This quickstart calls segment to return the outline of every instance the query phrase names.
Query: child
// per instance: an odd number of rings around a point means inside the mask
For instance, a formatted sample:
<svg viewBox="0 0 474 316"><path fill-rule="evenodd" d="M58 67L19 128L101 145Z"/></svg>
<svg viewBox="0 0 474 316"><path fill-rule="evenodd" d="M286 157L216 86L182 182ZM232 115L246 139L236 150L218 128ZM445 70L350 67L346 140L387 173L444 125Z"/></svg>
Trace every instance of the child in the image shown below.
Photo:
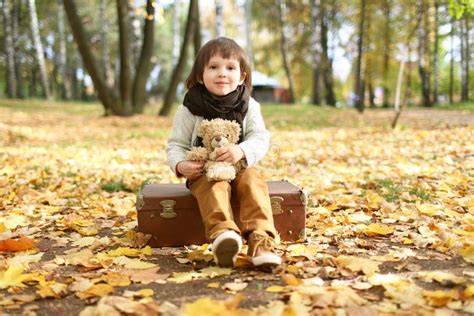
<svg viewBox="0 0 474 316"><path fill-rule="evenodd" d="M168 141L167 152L169 165L178 177L187 177L186 184L197 200L205 229L207 240L211 242L215 262L221 266L233 266L242 245L241 235L248 240L248 255L255 266L270 267L281 264L281 259L274 251L274 239L276 235L267 185L258 172L253 166L267 153L269 146L269 134L265 127L258 103L250 96L251 86L251 71L246 54L236 42L228 38L220 37L206 43L199 51L191 71L186 81L186 86L189 90L185 96L183 104L177 110L174 121L172 134ZM202 146L202 139L196 135L198 126L203 119L221 118L238 122L241 127L239 144L219 149L217 161L225 161L233 164L243 159L247 167L240 172L232 182L220 181L209 181L203 173L204 162L189 161L185 159L186 152L193 146ZM234 222L230 201L231 192L240 202L241 231Z"/></svg>

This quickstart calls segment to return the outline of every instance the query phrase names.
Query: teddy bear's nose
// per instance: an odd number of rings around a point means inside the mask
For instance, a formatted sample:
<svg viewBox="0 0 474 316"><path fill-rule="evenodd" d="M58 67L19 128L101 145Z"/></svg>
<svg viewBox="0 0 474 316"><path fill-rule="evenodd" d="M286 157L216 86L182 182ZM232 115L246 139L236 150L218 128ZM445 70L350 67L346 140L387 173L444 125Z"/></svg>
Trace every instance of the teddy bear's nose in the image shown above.
<svg viewBox="0 0 474 316"><path fill-rule="evenodd" d="M214 139L218 142L221 141L221 136L218 136Z"/></svg>

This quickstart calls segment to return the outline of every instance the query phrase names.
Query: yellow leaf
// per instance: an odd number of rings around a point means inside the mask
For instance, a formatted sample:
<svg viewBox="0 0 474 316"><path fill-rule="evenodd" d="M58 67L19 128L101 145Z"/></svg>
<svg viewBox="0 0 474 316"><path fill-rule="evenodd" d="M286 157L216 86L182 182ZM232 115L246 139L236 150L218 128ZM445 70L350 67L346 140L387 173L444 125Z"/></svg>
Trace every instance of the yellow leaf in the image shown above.
<svg viewBox="0 0 474 316"><path fill-rule="evenodd" d="M200 273L202 276L203 277L207 277L212 278L225 275L228 275L232 273L232 269L230 268L212 267L208 267L201 270Z"/></svg>
<svg viewBox="0 0 474 316"><path fill-rule="evenodd" d="M102 280L112 286L127 286L131 284L131 282L128 276L120 274L115 272L112 272L102 276Z"/></svg>
<svg viewBox="0 0 474 316"><path fill-rule="evenodd" d="M271 286L266 289L265 291L268 292L275 293L287 291L286 287L275 285L276 286Z"/></svg>
<svg viewBox="0 0 474 316"><path fill-rule="evenodd" d="M218 282L212 282L206 285L208 286L206 287L211 288L218 288L220 287L220 283Z"/></svg>
<svg viewBox="0 0 474 316"><path fill-rule="evenodd" d="M393 233L395 229L392 227L384 224L380 224L375 223L368 225L363 231L366 235L370 236L381 235L389 235Z"/></svg>
<svg viewBox="0 0 474 316"><path fill-rule="evenodd" d="M21 266L9 266L9 268L5 271L0 271L0 289L5 289L13 286L18 287L24 287L26 286L22 283L31 280L31 275L29 274L22 274L23 272L23 267Z"/></svg>
<svg viewBox="0 0 474 316"><path fill-rule="evenodd" d="M340 256L335 259L341 265L349 269L354 272L358 272L362 271L365 275L370 276L374 275L375 273L379 271L379 263L369 259L362 258L350 256Z"/></svg>
<svg viewBox="0 0 474 316"><path fill-rule="evenodd" d="M376 193L372 191L368 191L367 194L367 199L368 207L372 209L376 209L380 208L380 204L386 201L385 200L385 199Z"/></svg>
<svg viewBox="0 0 474 316"><path fill-rule="evenodd" d="M444 285L455 284L461 284L465 282L466 280L453 274L441 271L430 271L428 272L418 272L418 276L422 279L427 282L433 281L433 280L438 282Z"/></svg>
<svg viewBox="0 0 474 316"><path fill-rule="evenodd" d="M199 277L199 273L195 272L174 272L172 275L172 277L168 278L168 281L176 283L184 283L192 280L194 276L195 277Z"/></svg>
<svg viewBox="0 0 474 316"><path fill-rule="evenodd" d="M151 263L142 261L138 259L131 259L124 256L120 256L113 259L113 262L116 264L121 265L128 269L148 269L156 266L156 264Z"/></svg>
<svg viewBox="0 0 474 316"><path fill-rule="evenodd" d="M292 274L283 274L282 276L283 282L284 280L286 284L292 286L297 286L302 284L302 281Z"/></svg>
<svg viewBox="0 0 474 316"><path fill-rule="evenodd" d="M474 296L474 284L470 284L472 285L467 286L463 293L465 297L470 298Z"/></svg>
<svg viewBox="0 0 474 316"><path fill-rule="evenodd" d="M77 296L81 299L85 299L93 297L101 297L110 294L114 289L111 285L102 283L98 284L96 284L91 287L85 291L81 292L76 292L76 296Z"/></svg>
<svg viewBox="0 0 474 316"><path fill-rule="evenodd" d="M416 203L416 207L419 211L420 213L431 216L435 215L438 211L439 210L439 206L434 205L430 204L425 204L427 203L421 204L418 200Z"/></svg>
<svg viewBox="0 0 474 316"><path fill-rule="evenodd" d="M4 216L3 223L4 227L11 230L15 229L18 226L26 226L27 224L27 217L22 215L12 214L5 217Z"/></svg>
<svg viewBox="0 0 474 316"><path fill-rule="evenodd" d="M349 219L351 223L358 223L370 221L372 218L372 216L367 215L363 212L358 212L349 215Z"/></svg>
<svg viewBox="0 0 474 316"><path fill-rule="evenodd" d="M90 236L88 237L83 237L73 242L72 245L76 247L88 247L94 244L94 243L97 239L94 237L90 237Z"/></svg>
<svg viewBox="0 0 474 316"><path fill-rule="evenodd" d="M139 297L149 297L153 296L154 292L152 289L145 289L147 288L136 291L132 291L126 290L123 294L124 297L130 297L128 298Z"/></svg>
<svg viewBox="0 0 474 316"><path fill-rule="evenodd" d="M434 291L423 291L423 295L427 300L430 305L438 307L443 306L444 306L453 300L457 300L460 296L458 291L454 289L453 290L447 291L438 290Z"/></svg>
<svg viewBox="0 0 474 316"><path fill-rule="evenodd" d="M473 244L465 246L463 249L462 248L459 252L459 253L467 262L474 263L474 244Z"/></svg>
<svg viewBox="0 0 474 316"><path fill-rule="evenodd" d="M112 257L125 256L132 257L136 257L142 255L140 254L146 255L150 255L152 254L152 250L150 246L146 246L145 248L141 249L137 249L126 247L120 247L116 249L109 251L107 254Z"/></svg>
<svg viewBox="0 0 474 316"><path fill-rule="evenodd" d="M0 233L1 233L5 232L6 228L4 224L2 223L0 223Z"/></svg>
<svg viewBox="0 0 474 316"><path fill-rule="evenodd" d="M192 303L184 305L184 309L183 316L194 316L198 315L215 316L225 315L228 311L227 307L223 303L217 302L207 297L199 299Z"/></svg>
<svg viewBox="0 0 474 316"><path fill-rule="evenodd" d="M65 295L67 294L67 285L62 283L57 283L53 281L49 281L51 282L47 282L38 285L39 290L38 293L42 298L49 298L47 297L56 298L60 298Z"/></svg>

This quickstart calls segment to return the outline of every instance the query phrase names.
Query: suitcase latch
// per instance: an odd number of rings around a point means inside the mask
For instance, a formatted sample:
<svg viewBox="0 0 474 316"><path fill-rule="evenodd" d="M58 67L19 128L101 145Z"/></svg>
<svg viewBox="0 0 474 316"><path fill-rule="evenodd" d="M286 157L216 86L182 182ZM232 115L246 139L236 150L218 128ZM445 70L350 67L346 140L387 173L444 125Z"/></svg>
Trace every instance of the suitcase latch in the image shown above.
<svg viewBox="0 0 474 316"><path fill-rule="evenodd" d="M163 201L159 203L161 204L163 208L163 212L161 213L160 214L161 217L169 219L177 216L176 212L174 211L174 207L176 204L177 203L173 200L163 200Z"/></svg>
<svg viewBox="0 0 474 316"><path fill-rule="evenodd" d="M144 203L144 198L143 194L139 194L137 198L136 205L136 209L138 210L142 210L143 206L144 208L145 201Z"/></svg>
<svg viewBox="0 0 474 316"><path fill-rule="evenodd" d="M270 198L272 210L273 215L279 215L283 213L282 207L282 203L284 200L284 198L280 196L273 196Z"/></svg>

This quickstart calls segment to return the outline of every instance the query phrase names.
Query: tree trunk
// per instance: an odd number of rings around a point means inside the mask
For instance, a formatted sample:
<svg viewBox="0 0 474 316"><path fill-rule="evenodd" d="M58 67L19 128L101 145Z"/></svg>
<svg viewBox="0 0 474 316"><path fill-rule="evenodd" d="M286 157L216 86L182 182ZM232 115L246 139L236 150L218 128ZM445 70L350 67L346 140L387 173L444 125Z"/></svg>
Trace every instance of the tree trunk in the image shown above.
<svg viewBox="0 0 474 316"><path fill-rule="evenodd" d="M288 34L288 27L285 20L287 15L287 9L286 5L285 0L279 0L278 8L279 18L281 30L281 38L280 45L283 62L283 64L288 81L289 85L289 103L295 103L294 91L294 87L292 74L289 61L288 52L288 46L287 42Z"/></svg>
<svg viewBox="0 0 474 316"><path fill-rule="evenodd" d="M39 68L41 79L42 86L43 88L44 94L47 100L51 100L52 96L50 91L48 75L46 69L43 47L40 36L39 29L35 0L28 0L28 9L29 9L32 34L33 41L35 49L36 54L36 58Z"/></svg>
<svg viewBox="0 0 474 316"><path fill-rule="evenodd" d="M123 112L126 116L132 114L132 82L130 45L129 26L129 13L128 0L117 0L118 23L119 27L120 67L120 93Z"/></svg>
<svg viewBox="0 0 474 316"><path fill-rule="evenodd" d="M58 20L58 24L59 46L59 55L58 64L59 70L61 77L61 87L62 97L67 100L71 100L71 88L66 68L66 41L64 19L64 10L62 0L57 0L58 10L57 8Z"/></svg>
<svg viewBox="0 0 474 316"><path fill-rule="evenodd" d="M9 6L8 1L4 1L2 8L3 14L4 34L4 38L6 57L6 79L7 97L11 98L15 98L17 95L17 82L16 77L14 57L15 53L14 50L12 34L11 25L11 15Z"/></svg>
<svg viewBox="0 0 474 316"><path fill-rule="evenodd" d="M439 4L437 0L435 0L434 5L435 10L434 23L434 41L433 64L433 98L432 96L433 103L437 104L439 101L438 95L439 85Z"/></svg>
<svg viewBox="0 0 474 316"><path fill-rule="evenodd" d="M109 89L105 82L104 78L91 51L90 42L86 35L81 22L74 0L64 0L64 5L65 9L71 29L80 53L82 57L83 63L94 84L94 87L97 91L100 100L104 107L106 116L109 112L116 115L125 115L126 113L122 108L120 101L114 96L113 91Z"/></svg>
<svg viewBox="0 0 474 316"><path fill-rule="evenodd" d="M422 22L426 20L424 15L425 9L424 0L418 0L417 7L417 13L419 21L418 26L418 68L421 82L422 96L422 102L423 106L428 107L432 105L431 101L430 84L430 80L426 62L427 48L427 34L426 23Z"/></svg>
<svg viewBox="0 0 474 316"><path fill-rule="evenodd" d="M100 43L101 69L104 80L105 79L107 86L112 87L114 86L114 78L113 73L111 68L109 48L108 45L108 41L109 25L106 8L107 8L107 0L100 0L99 8L99 12L100 30L99 28Z"/></svg>
<svg viewBox="0 0 474 316"><path fill-rule="evenodd" d="M176 90L180 80L183 71L185 67L188 55L188 47L190 46L194 33L194 29L198 18L197 13L198 0L190 0L189 9L187 19L185 32L184 37L181 48L180 57L178 63L174 69L173 72L169 87L166 93L164 102L162 107L159 113L159 116L167 116L170 112L176 97Z"/></svg>
<svg viewBox="0 0 474 316"><path fill-rule="evenodd" d="M373 30L371 28L373 7L372 9L373 4L369 2L369 3L366 7L365 18L366 22L364 34L364 38L363 51L370 52L364 60L364 69L363 76L365 84L365 91L368 91L369 105L370 108L375 108L375 97L373 85L373 58L370 54L371 52L372 38L372 34ZM365 97L365 92L362 96Z"/></svg>
<svg viewBox="0 0 474 316"><path fill-rule="evenodd" d="M390 51L391 36L390 27L391 23L390 19L391 13L391 0L384 0L383 7L384 15L385 19L384 34L383 59L383 107L389 107L389 100L390 92L388 80L389 69Z"/></svg>
<svg viewBox="0 0 474 316"><path fill-rule="evenodd" d="M317 105L321 105L321 91L320 87L321 69L321 53L322 49L321 44L322 40L321 35L321 21L324 17L321 13L321 0L311 0L311 23L312 33L311 40L312 62L312 66L313 70L312 75L313 80L312 93L312 104Z"/></svg>
<svg viewBox="0 0 474 316"><path fill-rule="evenodd" d="M130 48L129 50L130 56L131 74L131 78L135 77L136 65L138 65L139 59L141 52L141 31L140 22L137 15L135 13L136 5L137 1L128 1L128 24Z"/></svg>
<svg viewBox="0 0 474 316"><path fill-rule="evenodd" d="M179 0L175 0L174 3L173 21L172 30L172 67L175 67L177 63L179 58L180 40L180 19L181 13L180 15L181 1Z"/></svg>
<svg viewBox="0 0 474 316"><path fill-rule="evenodd" d="M326 14L327 10L327 0L323 0L321 8L322 9L321 14L322 17L321 22L321 40L322 54L321 58L322 66L322 74L324 82L325 90L325 100L326 104L335 107L336 105L336 100L334 92L333 75L333 58L329 58L328 31L330 27L330 23L334 23L335 19L336 11L336 2L337 1L333 0L329 11L329 15ZM331 27L333 30L334 32L334 27ZM334 52L334 49L331 51Z"/></svg>
<svg viewBox="0 0 474 316"><path fill-rule="evenodd" d="M451 21L450 43L451 47L450 48L450 59L449 80L449 103L453 105L453 100L454 80L454 46L455 26L455 22L454 17Z"/></svg>
<svg viewBox="0 0 474 316"><path fill-rule="evenodd" d="M245 24L245 30L246 48L246 52L248 56L251 68L253 69L253 64L254 64L253 60L252 43L251 35L252 25L252 0L245 0L244 6Z"/></svg>
<svg viewBox="0 0 474 316"><path fill-rule="evenodd" d="M20 49L20 36L19 31L21 7L21 1L17 0L13 0L12 14L11 12L12 26L12 36L14 51L19 53ZM18 54L14 54L15 73L17 92L16 98L23 98L24 96L23 87L23 83L21 71L22 58L20 54L16 53Z"/></svg>
<svg viewBox="0 0 474 316"><path fill-rule="evenodd" d="M461 74L462 78L461 83L461 102L469 102L469 72L470 54L469 31L470 33L469 22L469 16L465 13L464 19L460 20L461 28L461 33L460 37L461 43Z"/></svg>
<svg viewBox="0 0 474 316"><path fill-rule="evenodd" d="M362 53L364 34L365 11L366 7L366 0L361 0L360 5L359 34L357 48L358 46L357 55L356 65L355 84L355 93L356 97L355 104L357 109L361 114L364 110L364 86L362 72Z"/></svg>
<svg viewBox="0 0 474 316"><path fill-rule="evenodd" d="M146 85L151 69L152 64L151 61L151 57L153 53L154 35L154 9L155 5L154 0L147 0L146 7L146 17L144 27L144 37L140 57L135 76L133 91L133 105L134 113L143 113L143 110L146 99Z"/></svg>
<svg viewBox="0 0 474 316"><path fill-rule="evenodd" d="M224 19L223 5L222 0L215 0L216 23L215 28L216 26L216 37L221 37L225 36Z"/></svg>
<svg viewBox="0 0 474 316"><path fill-rule="evenodd" d="M200 16L199 5L197 5L196 8L196 23L193 40L194 48L194 56L197 56L198 52L202 45L201 26L200 20Z"/></svg>

